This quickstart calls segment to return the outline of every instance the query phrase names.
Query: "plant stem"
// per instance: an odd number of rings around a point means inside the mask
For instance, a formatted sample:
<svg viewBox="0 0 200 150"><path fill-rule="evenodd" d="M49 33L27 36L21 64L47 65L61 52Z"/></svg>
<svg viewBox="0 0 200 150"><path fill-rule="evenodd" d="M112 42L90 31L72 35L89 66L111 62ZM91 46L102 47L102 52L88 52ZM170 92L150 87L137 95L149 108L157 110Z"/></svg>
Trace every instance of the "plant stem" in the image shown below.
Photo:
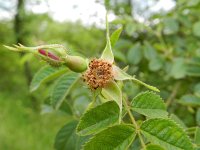
<svg viewBox="0 0 200 150"><path fill-rule="evenodd" d="M156 92L160 92L160 90L155 87L154 87L143 82L133 77L132 79L133 81L146 87L151 90L155 91Z"/></svg>
<svg viewBox="0 0 200 150"><path fill-rule="evenodd" d="M107 41L109 38L109 29L108 16L108 11L106 11L106 33Z"/></svg>
<svg viewBox="0 0 200 150"><path fill-rule="evenodd" d="M126 109L129 116L133 124L137 131L138 127L138 126L131 112L127 103L125 99L123 97L123 101L125 108Z"/></svg>
<svg viewBox="0 0 200 150"><path fill-rule="evenodd" d="M142 146L145 150L146 147L141 134L140 133L140 129L136 121L129 108L129 107L125 98L123 98L123 100L124 106L131 120L131 121L133 124L136 130L136 134L137 133L141 143Z"/></svg>
<svg viewBox="0 0 200 150"><path fill-rule="evenodd" d="M171 94L167 100L166 101L166 105L168 108L173 101L177 94L179 88L181 84L179 83L181 82L177 82L175 85L173 90Z"/></svg>
<svg viewBox="0 0 200 150"><path fill-rule="evenodd" d="M92 93L92 102L90 102L87 109L89 109L93 107L96 101L96 94L94 93Z"/></svg>

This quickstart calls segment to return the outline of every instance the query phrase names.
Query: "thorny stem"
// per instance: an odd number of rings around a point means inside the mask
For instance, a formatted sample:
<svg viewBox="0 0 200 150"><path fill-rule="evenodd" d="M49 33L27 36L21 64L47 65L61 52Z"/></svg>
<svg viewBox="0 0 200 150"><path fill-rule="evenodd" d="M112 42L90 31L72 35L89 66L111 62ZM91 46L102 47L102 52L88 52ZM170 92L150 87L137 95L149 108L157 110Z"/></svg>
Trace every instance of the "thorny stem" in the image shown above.
<svg viewBox="0 0 200 150"><path fill-rule="evenodd" d="M133 124L135 128L141 143L142 146L145 150L146 147L141 134L140 131L140 129L136 121L135 120L135 119L130 110L129 107L125 98L123 98L123 103L126 110L131 120L131 121Z"/></svg>

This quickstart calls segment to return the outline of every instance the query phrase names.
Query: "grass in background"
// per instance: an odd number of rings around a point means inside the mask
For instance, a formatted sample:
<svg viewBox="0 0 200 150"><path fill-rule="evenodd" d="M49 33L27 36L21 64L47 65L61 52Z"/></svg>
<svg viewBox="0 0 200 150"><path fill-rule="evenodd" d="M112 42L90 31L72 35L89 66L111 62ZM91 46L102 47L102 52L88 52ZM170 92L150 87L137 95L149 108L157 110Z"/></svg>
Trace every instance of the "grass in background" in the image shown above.
<svg viewBox="0 0 200 150"><path fill-rule="evenodd" d="M24 97L24 99L12 99L15 98L11 95L5 94L0 94L0 121L0 149L5 150L49 150L53 149L53 145L55 136L57 132L67 121L68 120L66 116L62 116L54 113L41 115L35 112L30 108L26 107L23 105L23 101L27 100L28 97Z"/></svg>

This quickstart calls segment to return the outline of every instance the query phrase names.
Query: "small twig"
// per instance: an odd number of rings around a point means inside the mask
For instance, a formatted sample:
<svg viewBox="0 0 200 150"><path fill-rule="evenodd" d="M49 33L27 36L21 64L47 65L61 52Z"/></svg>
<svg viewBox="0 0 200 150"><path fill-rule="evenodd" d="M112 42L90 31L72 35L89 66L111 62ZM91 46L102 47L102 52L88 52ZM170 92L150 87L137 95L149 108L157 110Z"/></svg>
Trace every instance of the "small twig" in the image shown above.
<svg viewBox="0 0 200 150"><path fill-rule="evenodd" d="M179 88L181 84L179 83L181 82L177 82L175 85L173 90L171 94L168 98L166 102L166 106L169 107L173 101L177 94Z"/></svg>

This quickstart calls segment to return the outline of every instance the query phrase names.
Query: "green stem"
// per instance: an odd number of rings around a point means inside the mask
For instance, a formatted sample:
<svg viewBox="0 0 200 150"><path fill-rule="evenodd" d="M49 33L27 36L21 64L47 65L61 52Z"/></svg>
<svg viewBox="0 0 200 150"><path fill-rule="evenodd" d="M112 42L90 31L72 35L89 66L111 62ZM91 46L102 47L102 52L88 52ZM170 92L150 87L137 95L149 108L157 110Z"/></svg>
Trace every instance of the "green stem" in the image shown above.
<svg viewBox="0 0 200 150"><path fill-rule="evenodd" d="M87 109L89 109L93 108L96 101L96 96L94 92L92 95L92 102L90 102Z"/></svg>
<svg viewBox="0 0 200 150"><path fill-rule="evenodd" d="M107 41L109 38L109 29L108 16L108 11L106 11L106 33Z"/></svg>
<svg viewBox="0 0 200 150"><path fill-rule="evenodd" d="M126 100L123 98L123 103L126 110L131 120L131 121L133 124L136 130L136 134L137 133L140 140L141 144L144 149L146 148L146 146L143 140L142 136L140 132L140 129L134 117L131 112L131 110L130 110Z"/></svg>
<svg viewBox="0 0 200 150"><path fill-rule="evenodd" d="M177 82L174 87L172 92L169 97L166 101L166 106L169 107L172 103L177 94L178 90L179 89L181 84L179 83L181 82Z"/></svg>
<svg viewBox="0 0 200 150"><path fill-rule="evenodd" d="M132 79L133 81L146 87L151 90L158 92L160 92L160 90L153 86L151 86L133 77Z"/></svg>

